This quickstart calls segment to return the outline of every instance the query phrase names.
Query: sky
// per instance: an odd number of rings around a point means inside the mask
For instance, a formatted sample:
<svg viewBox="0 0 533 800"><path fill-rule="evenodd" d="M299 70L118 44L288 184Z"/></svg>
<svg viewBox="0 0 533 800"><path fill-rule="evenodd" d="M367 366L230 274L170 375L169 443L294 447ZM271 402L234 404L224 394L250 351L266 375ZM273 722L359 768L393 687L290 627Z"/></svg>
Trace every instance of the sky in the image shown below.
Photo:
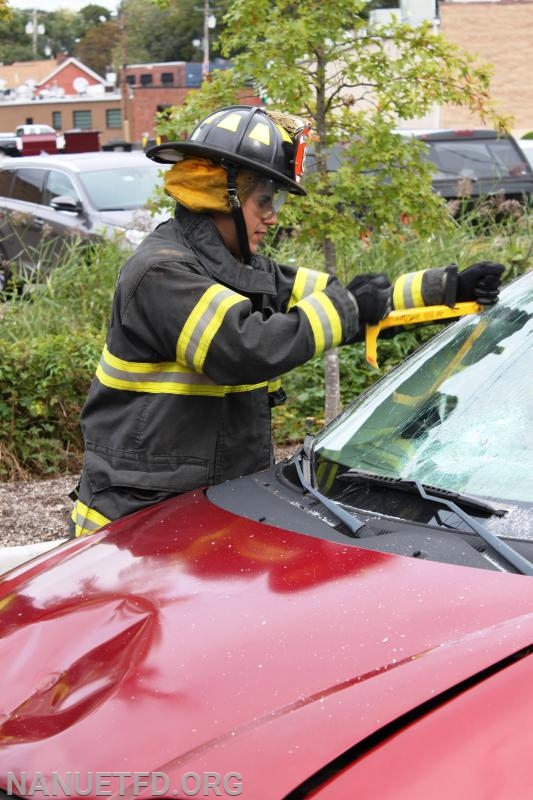
<svg viewBox="0 0 533 800"><path fill-rule="evenodd" d="M93 3L104 7L112 11L116 11L117 3L113 0L8 0L9 7L16 9L23 9L30 10L35 8L47 12L55 11L61 8L73 11L78 11L85 6Z"/></svg>

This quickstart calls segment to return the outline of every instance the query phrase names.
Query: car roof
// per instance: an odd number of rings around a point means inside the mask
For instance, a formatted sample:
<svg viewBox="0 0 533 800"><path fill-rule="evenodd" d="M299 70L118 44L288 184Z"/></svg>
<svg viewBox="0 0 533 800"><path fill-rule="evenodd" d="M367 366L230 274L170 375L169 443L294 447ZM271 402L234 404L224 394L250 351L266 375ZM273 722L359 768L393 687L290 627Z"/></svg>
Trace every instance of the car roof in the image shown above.
<svg viewBox="0 0 533 800"><path fill-rule="evenodd" d="M447 140L468 139L486 139L509 138L500 134L495 130L489 129L473 129L465 128L463 129L397 129L395 132L405 136L411 136L430 140L437 139Z"/></svg>
<svg viewBox="0 0 533 800"><path fill-rule="evenodd" d="M23 167L35 166L44 167L54 167L63 166L75 172L93 171L97 169L105 169L115 167L144 164L154 164L151 160L146 157L143 151L95 151L82 153L58 154L47 154L32 156L23 156L2 162L1 168L17 169ZM161 168L161 165L155 164L156 168Z"/></svg>

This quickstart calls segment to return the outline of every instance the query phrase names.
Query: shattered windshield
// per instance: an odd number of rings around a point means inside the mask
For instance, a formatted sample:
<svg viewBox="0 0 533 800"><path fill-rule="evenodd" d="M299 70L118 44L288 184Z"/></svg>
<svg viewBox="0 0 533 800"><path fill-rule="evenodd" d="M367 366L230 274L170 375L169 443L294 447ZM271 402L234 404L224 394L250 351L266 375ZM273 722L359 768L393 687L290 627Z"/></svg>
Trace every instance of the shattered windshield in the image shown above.
<svg viewBox="0 0 533 800"><path fill-rule="evenodd" d="M346 409L342 415L316 438L313 448L314 473L317 486L326 494L339 465L387 477L416 479L425 484L506 502L531 504L533 500L533 450L531 434L533 419L533 272L512 283L502 292L500 303L478 315L467 316L452 325Z"/></svg>

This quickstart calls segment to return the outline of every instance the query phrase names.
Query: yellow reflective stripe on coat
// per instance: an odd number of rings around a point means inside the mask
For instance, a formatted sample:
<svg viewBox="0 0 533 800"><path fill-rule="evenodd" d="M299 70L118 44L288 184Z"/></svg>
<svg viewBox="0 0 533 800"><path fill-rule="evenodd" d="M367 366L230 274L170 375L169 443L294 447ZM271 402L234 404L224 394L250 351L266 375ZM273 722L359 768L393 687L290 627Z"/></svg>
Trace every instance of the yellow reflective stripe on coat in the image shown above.
<svg viewBox="0 0 533 800"><path fill-rule="evenodd" d="M235 304L246 301L245 297L219 284L214 284L203 294L187 319L177 342L176 355L176 360L193 368L198 372L202 372L205 360L210 344L222 325L227 311Z"/></svg>
<svg viewBox="0 0 533 800"><path fill-rule="evenodd" d="M422 294L422 281L425 270L409 273L399 277L395 282L393 292L393 305L394 309L403 309L424 306L424 302Z"/></svg>
<svg viewBox="0 0 533 800"><path fill-rule="evenodd" d="M315 348L314 355L325 351L339 344L342 340L342 325L340 317L334 305L328 296L323 293L317 293L305 298L297 303L295 307L301 309L306 315L311 326L315 342Z"/></svg>
<svg viewBox="0 0 533 800"><path fill-rule="evenodd" d="M102 385L112 389L157 394L171 394L221 397L227 394L252 391L269 385L268 381L252 384L226 386L217 384L207 377L177 362L158 362L154 363L132 362L117 358L105 346L96 371L96 376Z"/></svg>
<svg viewBox="0 0 533 800"><path fill-rule="evenodd" d="M288 311L299 301L315 292L322 291L326 288L328 277L327 273L317 271L305 268L299 268L296 274L290 299L287 308Z"/></svg>
<svg viewBox="0 0 533 800"><path fill-rule="evenodd" d="M89 507L79 500L77 500L73 509L71 517L75 527L75 536L79 537L83 535L91 534L103 526L111 521L100 513Z"/></svg>

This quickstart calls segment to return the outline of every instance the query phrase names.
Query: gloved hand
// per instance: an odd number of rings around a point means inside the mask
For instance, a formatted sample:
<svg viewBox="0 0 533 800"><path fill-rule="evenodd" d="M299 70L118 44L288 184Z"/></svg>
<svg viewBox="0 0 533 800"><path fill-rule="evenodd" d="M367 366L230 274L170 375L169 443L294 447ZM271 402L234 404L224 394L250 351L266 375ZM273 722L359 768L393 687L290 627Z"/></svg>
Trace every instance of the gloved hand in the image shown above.
<svg viewBox="0 0 533 800"><path fill-rule="evenodd" d="M392 306L392 287L390 281L384 273L366 274L356 276L346 287L355 298L359 309L359 324L376 324L390 313Z"/></svg>
<svg viewBox="0 0 533 800"><path fill-rule="evenodd" d="M483 305L493 305L498 301L501 278L505 270L504 265L489 261L475 263L462 271L458 272L457 281L456 302L475 301Z"/></svg>

